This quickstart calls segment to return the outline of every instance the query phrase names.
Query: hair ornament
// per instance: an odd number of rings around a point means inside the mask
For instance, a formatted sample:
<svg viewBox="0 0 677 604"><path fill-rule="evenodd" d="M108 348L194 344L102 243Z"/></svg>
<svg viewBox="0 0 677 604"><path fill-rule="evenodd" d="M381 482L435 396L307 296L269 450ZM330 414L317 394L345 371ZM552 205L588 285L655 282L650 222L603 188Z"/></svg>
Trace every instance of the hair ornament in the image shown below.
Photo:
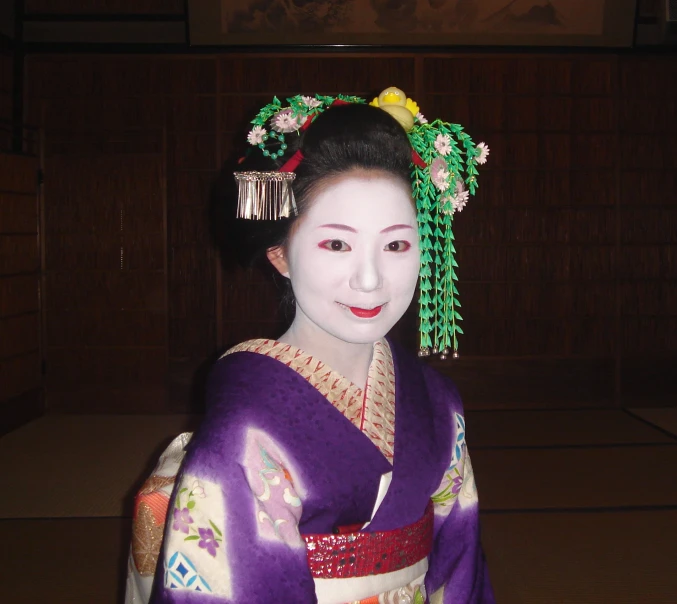
<svg viewBox="0 0 677 604"><path fill-rule="evenodd" d="M298 95L285 100L289 104L283 107L279 99L274 97L273 102L263 107L251 122L253 126L247 136L248 144L258 148L264 156L275 160L283 157L287 151L288 147L286 136L299 136L301 132L308 128L315 118L329 107L340 104L365 103L360 97L342 95L334 96L312 96ZM263 171L233 172L238 186L238 198L237 217L245 219L276 220L298 214L292 187L295 176L294 171L303 159L302 151L298 150L276 171Z"/></svg>
<svg viewBox="0 0 677 604"><path fill-rule="evenodd" d="M420 357L438 353L441 359L458 358L458 335L463 333L459 308L454 240L452 225L454 214L463 210L477 188L478 165L484 165L489 155L489 147L483 142L476 145L460 125L436 120L428 121L419 110L418 104L397 88L390 86L369 103L389 113L406 131L412 147L411 178L419 229L421 261L419 288L419 311ZM359 97L347 96L298 95L287 99L285 107L276 96L271 103L262 108L252 122L253 127L247 136L248 142L272 159L283 158L288 147L285 136L296 136L309 127L318 115L334 105L367 102ZM238 218L275 220L297 214L292 188L295 170L304 157L299 149L284 163L278 172L236 172L235 177L239 185Z"/></svg>
<svg viewBox="0 0 677 604"><path fill-rule="evenodd" d="M483 142L476 146L460 125L448 123L437 119L430 122L418 118L408 135L414 151L421 157L423 165L415 162L412 166L413 195L417 206L421 259L419 291L419 311L420 355L439 354L442 359L446 358L451 350L457 359L458 335L464 333L459 323L462 319L458 310L461 306L458 297L456 252L452 227L454 214L463 210L477 188L477 164L485 163L490 149Z"/></svg>
<svg viewBox="0 0 677 604"><path fill-rule="evenodd" d="M298 214L291 184L296 176L294 172L264 172L250 171L248 172L235 172L234 176L238 184L238 196L237 217L245 219L276 220Z"/></svg>
<svg viewBox="0 0 677 604"><path fill-rule="evenodd" d="M419 107L412 99L408 98L403 91L395 87L389 87L380 93L378 97L374 98L370 104L371 105L382 109L394 117L408 133L413 129L416 117L419 112Z"/></svg>

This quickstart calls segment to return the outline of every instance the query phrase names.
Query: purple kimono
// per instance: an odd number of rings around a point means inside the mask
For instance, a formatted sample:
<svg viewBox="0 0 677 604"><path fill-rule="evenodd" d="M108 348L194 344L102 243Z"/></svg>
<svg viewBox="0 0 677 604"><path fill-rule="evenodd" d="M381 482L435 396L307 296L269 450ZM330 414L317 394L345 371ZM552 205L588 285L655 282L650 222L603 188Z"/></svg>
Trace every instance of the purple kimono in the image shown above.
<svg viewBox="0 0 677 604"><path fill-rule="evenodd" d="M374 600L383 590L350 601L475 603L490 604L494 601L480 542L477 496L466 444L462 405L453 383L391 343L396 387L395 408L394 461L392 466L373 442L326 399L307 379L281 361L253 352L235 352L219 360L210 377L207 414L198 432L193 436L175 486L151 597L153 603L245 602L250 603L317 603L316 584L309 568L304 534L332 533L339 526L368 524L364 531L386 531L410 525L422 517L431 498L435 505L433 548L416 591L409 599L392 599L392 586L388 586L390 596ZM383 475L393 474L384 499L371 518Z"/></svg>

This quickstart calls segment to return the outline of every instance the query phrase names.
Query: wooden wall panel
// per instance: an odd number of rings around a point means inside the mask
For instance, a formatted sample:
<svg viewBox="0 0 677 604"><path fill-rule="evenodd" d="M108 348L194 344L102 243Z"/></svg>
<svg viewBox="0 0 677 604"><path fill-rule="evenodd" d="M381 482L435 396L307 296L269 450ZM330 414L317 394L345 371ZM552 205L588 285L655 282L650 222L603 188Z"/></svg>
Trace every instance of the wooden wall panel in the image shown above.
<svg viewBox="0 0 677 604"><path fill-rule="evenodd" d="M6 192L0 192L0 230L6 233L19 234L31 234L35 232L38 221L38 209L34 194Z"/></svg>
<svg viewBox="0 0 677 604"><path fill-rule="evenodd" d="M167 370L166 351L162 349L140 348L65 348L51 358L46 380L47 401L49 408L67 412L108 413L141 413L169 411L166 388Z"/></svg>
<svg viewBox="0 0 677 604"><path fill-rule="evenodd" d="M246 132L241 132L246 129L247 125L264 105L268 104L271 100L271 94L248 94L246 95L234 94L224 95L219 97L219 107L221 114L221 127L224 132L235 132L246 135Z"/></svg>
<svg viewBox="0 0 677 604"><path fill-rule="evenodd" d="M620 69L621 91L619 101L621 148L619 160L620 166L619 231L620 247L619 304L621 316L619 352L623 369L621 373L621 403L629 405L674 404L675 381L674 368L677 361L677 236L675 196L677 189L677 172L673 155L676 151L674 141L677 128L677 69L671 59L658 57L652 60L636 57L625 60Z"/></svg>
<svg viewBox="0 0 677 604"><path fill-rule="evenodd" d="M168 182L172 184L168 188L168 204L178 207L183 206L190 206L205 207L205 200L209 200L214 175L212 171L204 170L196 170L194 171L178 171L168 174Z"/></svg>
<svg viewBox="0 0 677 604"><path fill-rule="evenodd" d="M154 384L162 380L166 373L166 358L162 351L152 351L145 349L130 350L116 349L94 348L96 349L63 350L60 355L54 357L52 362L54 371L50 370L47 378L50 382L54 380L62 381L75 382L85 386L94 386L100 389L101 385L112 387L126 386L130 384Z"/></svg>
<svg viewBox="0 0 677 604"><path fill-rule="evenodd" d="M28 275L21 275L19 276L8 276L0 278L0 315L5 316L29 312L37 312L39 309L39 299L38 290L35 284L35 277Z"/></svg>
<svg viewBox="0 0 677 604"><path fill-rule="evenodd" d="M43 408L42 387L42 366L41 321L39 297L40 287L41 261L39 238L39 208L37 190L38 161L35 157L0 154L0 434L5 432L40 414Z"/></svg>
<svg viewBox="0 0 677 604"><path fill-rule="evenodd" d="M169 158L168 164L172 168L180 170L201 170L205 169L215 171L217 167L216 162L216 140L213 133L205 132L178 132L169 136L168 144Z"/></svg>
<svg viewBox="0 0 677 604"><path fill-rule="evenodd" d="M166 314L162 311L122 310L108 310L90 309L62 310L50 307L50 319L46 334L48 342L56 349L52 351L55 356L62 347L126 347L135 349L148 347L163 349L166 343ZM53 344L58 342L58 347Z"/></svg>
<svg viewBox="0 0 677 604"><path fill-rule="evenodd" d="M33 313L0 318L0 358L5 358L14 355L20 355L40 349L40 333L39 324Z"/></svg>
<svg viewBox="0 0 677 604"><path fill-rule="evenodd" d="M2 159L2 191L13 193L35 195L36 191L36 175L37 165L35 157L19 155L9 155L3 154Z"/></svg>
<svg viewBox="0 0 677 604"><path fill-rule="evenodd" d="M298 94L304 91L312 93L336 93L353 94L379 91L397 82L400 87L407 90L415 90L415 63L412 57L401 57L389 58L374 56L365 56L359 59L344 57L307 57L298 55L291 57L284 56L241 58L224 57L219 60L220 88L222 94L267 94L271 99L274 94L281 98Z"/></svg>
<svg viewBox="0 0 677 604"><path fill-rule="evenodd" d="M144 311L160 311L164 306L164 276L161 272L86 270L69 272L54 270L46 273L46 287L49 292L50 303L57 309L69 308L73 309L96 308L109 310L124 309L138 309Z"/></svg>
<svg viewBox="0 0 677 604"><path fill-rule="evenodd" d="M22 234L18 235L10 234L0 236L0 275L6 275L38 271L40 267L40 261L38 248L37 235Z"/></svg>
<svg viewBox="0 0 677 604"><path fill-rule="evenodd" d="M42 383L40 355L38 351L31 351L30 353L13 356L8 358L0 359L0 388L2 392L2 408L9 406L14 398L39 387Z"/></svg>
<svg viewBox="0 0 677 604"><path fill-rule="evenodd" d="M218 150L217 62L210 56L204 59L179 61L166 72L164 89L165 109L163 117L167 134L167 218L168 270L169 356L174 380L181 380L214 352L216 345L216 256L209 227L208 213L211 186L219 165Z"/></svg>
<svg viewBox="0 0 677 604"><path fill-rule="evenodd" d="M619 74L617 57L552 57L452 58L424 59L424 86L434 112L447 115L450 108L468 122L462 122L477 140L486 140L493 152L480 181L481 193L473 201L471 210L456 219L461 301L464 305L465 331L474 335L462 339L462 353L474 356L542 355L547 356L614 358L617 349L616 282L618 268L616 190L618 160ZM605 400L612 400L613 378L606 382ZM486 300L493 300L492 317L486 317Z"/></svg>
<svg viewBox="0 0 677 604"><path fill-rule="evenodd" d="M56 410L102 410L98 400L111 400L106 394L112 387L122 400L133 395L139 384L159 390L165 379L156 369L159 359L167 360L167 326L164 176L164 128L161 120L143 122L145 116L154 115L137 100L136 107L126 99L118 105L114 99L80 97L87 87L75 88L72 100L56 90L56 97L41 97L43 125L46 131L45 212L46 273L45 277L47 405ZM81 75L86 81L93 77L90 60L85 62ZM123 357L133 359L136 364L132 370ZM117 366L104 367L111 359ZM85 399L89 401L84 409L79 407ZM57 73L62 62L54 63ZM147 376L139 382L138 373ZM45 67L38 63L37 72Z"/></svg>
<svg viewBox="0 0 677 604"><path fill-rule="evenodd" d="M163 130L163 107L158 107L158 103L141 103L135 98L112 98L100 97L90 98L52 98L45 105L43 118L46 124L53 124L61 130L67 133L74 129L81 132L81 136L86 135L87 131L97 131L104 129L110 132L137 130L153 130ZM105 139L102 134L96 137L102 145ZM56 133L52 133L50 140L54 139ZM138 143L135 148L139 150Z"/></svg>
<svg viewBox="0 0 677 604"><path fill-rule="evenodd" d="M10 151L12 147L12 140L10 124L13 118L14 69L14 59L12 51L4 49L0 51L0 150L5 151Z"/></svg>
<svg viewBox="0 0 677 604"><path fill-rule="evenodd" d="M571 201L574 206L614 206L617 202L617 175L616 170L608 169L588 170L590 169L581 169L571 173L570 177L571 195Z"/></svg>
<svg viewBox="0 0 677 604"><path fill-rule="evenodd" d="M185 4L183 0L25 0L25 12L29 14L34 13L67 14L118 14L122 13L133 14L184 14Z"/></svg>
<svg viewBox="0 0 677 604"><path fill-rule="evenodd" d="M128 377L131 369L108 349L89 368L88 393L104 382L109 390L102 409L122 393L143 407L141 392L161 398L145 409L181 408L182 402L161 391L160 348L166 354L165 378L170 390L186 393L196 368L220 349L246 338L278 334L285 320L276 287L256 270L220 269L208 222L209 190L223 162L243 150L248 120L270 99L305 92L373 94L394 82L417 99L425 115L461 122L477 141L485 140L491 148L490 161L482 172L479 191L468 210L455 217L465 335L461 341L462 361L449 370L467 392L468 403L495 404L537 406L543 400L518 384L542 374L559 389L562 404L609 404L623 400L624 389L637 394L639 380L627 374L635 366L640 374L658 379L642 356L652 354L657 363L673 354L674 284L677 280L674 203L677 186L677 77L670 59L609 55L334 55L289 55L99 56L33 56L27 64L28 113L41 117L46 128L49 176L65 203L47 209L47 288L56 319L49 336L89 345L94 339L126 347L138 330L151 346L149 383ZM126 272L119 269L118 207L109 200L135 195L151 204L137 205L127 217ZM69 376L82 358L75 346L58 366ZM71 409L88 403L82 391L69 400L59 391L60 403ZM400 340L413 342L413 319L397 329ZM148 13L168 7L172 0L139 3ZM651 404L669 384L664 380L642 404ZM510 398L497 383L507 379L517 394ZM119 371L105 375L104 362L118 364ZM119 155L126 158L108 170L102 166ZM163 232L154 231L162 207ZM106 2L98 2L89 11L106 10ZM82 157L90 158L92 169L82 169ZM478 372L486 372L490 380L477 383ZM161 322L166 321L166 340L161 340ZM110 312L110 327L100 324ZM33 7L48 0L30 0ZM505 377L512 370L520 379Z"/></svg>
<svg viewBox="0 0 677 604"><path fill-rule="evenodd" d="M55 321L47 331L53 341L68 339L79 346L98 341L102 345L127 347L130 352L136 334L136 349L145 346L164 351L167 368L182 376L215 351L216 330L215 311L216 259L207 222L210 185L218 166L216 62L213 57L46 56L29 58L27 84L30 108L41 116L46 128L47 153L54 168L47 178L58 183L58 190L51 193L63 203L48 207L48 269L55 271L56 279L48 278ZM143 387L156 393L150 398L131 396L143 410L164 409L173 378L171 372L160 381ZM55 380L50 381L52 403L73 409L91 404L81 390L68 398ZM82 288L85 294L77 296L77 306L65 305L66 287L60 281ZM116 379L125 380L116 391L128 398L135 387L123 370ZM98 401L91 410L106 410L116 398L99 392ZM114 272L144 275L142 280L113 278ZM86 155L94 163L89 170L81 163ZM112 326L104 327L99 324L109 313ZM114 308L101 298L113 299L121 306ZM78 363L79 356L70 354L70 362ZM124 219L124 235L116 226ZM95 196L103 197L100 203L90 203ZM110 391L114 384L101 378ZM90 176L75 179L74 172Z"/></svg>
<svg viewBox="0 0 677 604"><path fill-rule="evenodd" d="M433 362L434 367L454 379L467 407L490 408L564 408L613 406L614 362L610 359L572 357L486 358L471 358L463 357L452 363L444 362Z"/></svg>
<svg viewBox="0 0 677 604"><path fill-rule="evenodd" d="M215 90L215 59L211 57L130 56L102 55L66 55L42 56L32 55L28 60L27 98L57 99L107 99L111 101L117 97L128 98L133 97L144 98L155 107L161 106L163 95L186 95L213 94Z"/></svg>

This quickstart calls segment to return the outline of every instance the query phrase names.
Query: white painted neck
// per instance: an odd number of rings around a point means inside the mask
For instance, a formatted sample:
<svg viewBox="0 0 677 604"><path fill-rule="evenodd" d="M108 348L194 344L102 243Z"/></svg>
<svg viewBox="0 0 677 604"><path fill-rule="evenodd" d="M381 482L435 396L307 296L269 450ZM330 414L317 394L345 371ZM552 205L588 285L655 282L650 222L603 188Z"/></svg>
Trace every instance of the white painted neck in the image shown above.
<svg viewBox="0 0 677 604"><path fill-rule="evenodd" d="M332 335L312 322L297 305L295 317L289 329L277 340L296 347L327 364L330 368L344 376L357 386L365 389L369 370L372 359L374 343L352 343L344 341Z"/></svg>

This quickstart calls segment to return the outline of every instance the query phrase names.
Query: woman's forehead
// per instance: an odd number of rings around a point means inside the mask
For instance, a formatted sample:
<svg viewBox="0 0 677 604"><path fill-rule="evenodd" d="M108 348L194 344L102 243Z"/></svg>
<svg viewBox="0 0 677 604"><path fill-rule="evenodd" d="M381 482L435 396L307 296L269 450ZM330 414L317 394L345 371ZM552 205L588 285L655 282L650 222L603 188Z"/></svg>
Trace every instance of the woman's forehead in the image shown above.
<svg viewBox="0 0 677 604"><path fill-rule="evenodd" d="M405 216L411 219L414 215L413 203L410 189L397 178L381 174L350 174L325 185L314 197L311 201L309 212L310 217L318 219L328 215L342 216L357 219L374 219L382 222L392 216L401 218Z"/></svg>

